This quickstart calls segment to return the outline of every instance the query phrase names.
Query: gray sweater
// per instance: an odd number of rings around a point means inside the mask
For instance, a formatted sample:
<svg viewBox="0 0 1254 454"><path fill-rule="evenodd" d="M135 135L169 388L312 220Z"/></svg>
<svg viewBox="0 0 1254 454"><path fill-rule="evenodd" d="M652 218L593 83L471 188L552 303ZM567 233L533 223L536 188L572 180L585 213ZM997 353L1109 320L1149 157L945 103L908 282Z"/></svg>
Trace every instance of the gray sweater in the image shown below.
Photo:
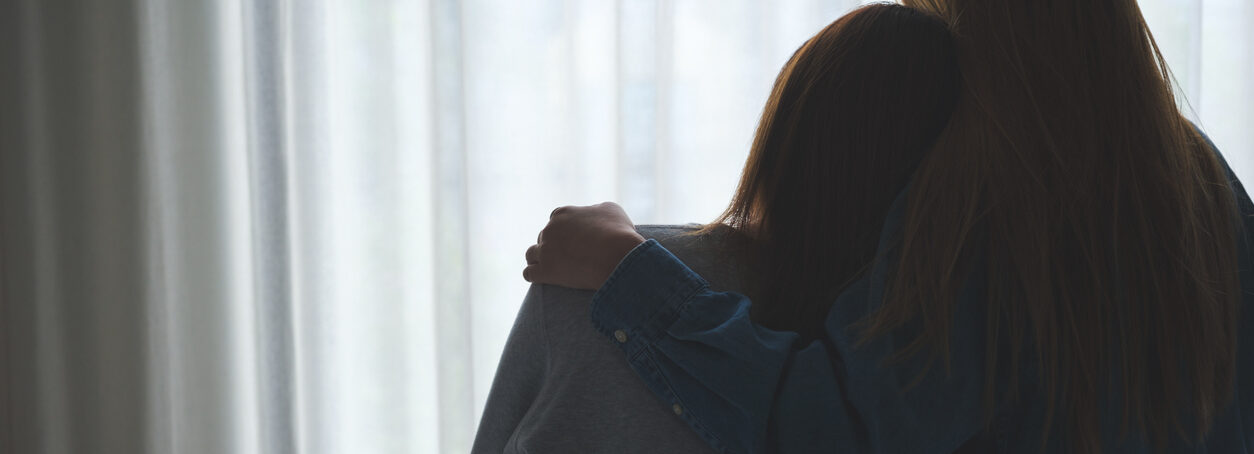
<svg viewBox="0 0 1254 454"><path fill-rule="evenodd" d="M594 330L588 317L592 292L545 285L533 285L525 298L502 355L471 453L697 453L714 452L684 423L676 417L670 405L657 399L634 373L617 345ZM656 239L720 291L737 291L744 268L736 258L743 257L744 242L726 228L703 235L682 235L695 230L694 226L638 226L638 230L644 237Z"/></svg>

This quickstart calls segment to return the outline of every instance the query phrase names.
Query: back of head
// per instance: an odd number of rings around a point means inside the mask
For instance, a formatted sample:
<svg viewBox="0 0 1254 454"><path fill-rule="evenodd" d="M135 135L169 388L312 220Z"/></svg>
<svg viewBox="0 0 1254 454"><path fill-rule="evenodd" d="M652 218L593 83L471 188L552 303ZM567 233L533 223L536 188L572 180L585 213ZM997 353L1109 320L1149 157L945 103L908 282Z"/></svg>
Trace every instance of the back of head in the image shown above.
<svg viewBox="0 0 1254 454"><path fill-rule="evenodd" d="M1168 72L1134 0L907 0L905 4L933 11L950 21L964 77L963 89L952 119L912 182L900 251L901 261L881 311L868 320L867 336L881 335L916 320L925 329L901 355L925 352L945 357L955 294L976 253L988 272L988 370L1017 370L1022 357L1036 363L1048 404L1045 437L1057 412L1058 431L1080 452L1100 451L1101 405L1117 394L1126 428L1162 446L1173 431L1187 439L1201 436L1233 387L1238 297L1235 237L1235 205L1219 160L1176 108ZM1016 388L1014 383L988 383L987 403L1003 398L992 390Z"/></svg>
<svg viewBox="0 0 1254 454"><path fill-rule="evenodd" d="M952 42L944 22L936 16L899 5L877 4L860 8L834 22L805 43L782 69L766 106L735 199L721 220L752 236L759 248L760 279L750 285L755 320L772 328L796 331L809 338L820 336L826 314L836 294L861 271L874 256L882 219L937 135L943 129L957 97L959 78Z"/></svg>

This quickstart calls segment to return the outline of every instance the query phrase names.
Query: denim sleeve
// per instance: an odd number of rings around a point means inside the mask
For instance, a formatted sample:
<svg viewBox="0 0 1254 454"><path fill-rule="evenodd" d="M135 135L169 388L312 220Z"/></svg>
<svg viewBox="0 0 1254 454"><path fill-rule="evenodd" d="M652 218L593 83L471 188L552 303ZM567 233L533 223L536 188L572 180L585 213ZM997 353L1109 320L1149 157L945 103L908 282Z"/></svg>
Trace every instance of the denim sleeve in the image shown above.
<svg viewBox="0 0 1254 454"><path fill-rule="evenodd" d="M870 452L950 453L983 428L981 400L983 385L983 320L958 315L951 345L951 374L938 373L939 365L908 391L903 391L927 365L909 361L888 366L881 362L895 349L893 335L854 348L858 340L845 332L848 325L871 311L881 295L885 264L879 263L868 277L856 282L839 297L827 319L827 338L812 343L802 344L795 333L768 330L749 321L749 299L735 293L711 292L705 281L654 240L634 248L594 297L591 317L597 329L620 344L631 365L653 391L716 450L727 453Z"/></svg>

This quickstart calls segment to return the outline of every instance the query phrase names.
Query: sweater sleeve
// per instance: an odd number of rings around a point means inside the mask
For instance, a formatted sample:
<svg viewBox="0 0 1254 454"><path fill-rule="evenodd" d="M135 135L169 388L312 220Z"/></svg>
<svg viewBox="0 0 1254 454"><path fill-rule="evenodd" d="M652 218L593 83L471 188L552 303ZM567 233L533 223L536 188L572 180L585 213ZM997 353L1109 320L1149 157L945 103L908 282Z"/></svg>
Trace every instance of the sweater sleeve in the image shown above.
<svg viewBox="0 0 1254 454"><path fill-rule="evenodd" d="M658 243L648 240L628 254L594 297L591 317L597 330L617 341L634 369L655 395L671 404L676 413L717 451L731 453L766 452L871 452L950 453L983 429L982 401L984 357L981 308L961 306L978 303L979 279L970 279L960 299L951 340L951 375L938 366L923 376L925 358L888 365L882 362L903 340L886 335L862 346L846 329L873 309L881 298L887 263L879 262L868 275L841 294L826 320L827 338L808 344L800 343L796 333L773 331L752 323L749 316L750 301L741 294L712 292L704 281ZM922 381L903 391L918 377Z"/></svg>
<svg viewBox="0 0 1254 454"><path fill-rule="evenodd" d="M544 285L532 285L523 302L507 340L478 428L472 450L473 454L502 453L511 441L521 422L534 403L544 383L549 362L549 350L547 342L544 317Z"/></svg>

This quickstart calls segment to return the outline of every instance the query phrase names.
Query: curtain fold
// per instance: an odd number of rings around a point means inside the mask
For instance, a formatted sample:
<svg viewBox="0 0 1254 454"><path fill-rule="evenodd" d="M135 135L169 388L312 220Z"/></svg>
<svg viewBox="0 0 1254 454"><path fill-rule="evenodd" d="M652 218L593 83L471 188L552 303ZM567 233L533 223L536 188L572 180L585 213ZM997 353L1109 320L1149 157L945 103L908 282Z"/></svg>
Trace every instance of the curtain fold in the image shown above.
<svg viewBox="0 0 1254 454"><path fill-rule="evenodd" d="M258 327L254 312L256 283L272 278L254 269L249 174L247 100L241 4L233 2L137 2L141 8L140 39L133 43L143 54L144 104L134 115L144 120L144 175L151 187L146 199L137 199L150 210L150 279L155 291L144 301L152 312L153 331L164 334L152 341L150 376L162 394L153 397L152 448L160 452L256 452L258 433Z"/></svg>
<svg viewBox="0 0 1254 454"><path fill-rule="evenodd" d="M519 276L521 257L554 206L617 200L641 223L707 222L729 201L766 95L778 69L802 41L860 2L856 0L538 0L218 1L132 0L14 0L0 3L0 375L0 453L390 453L467 452L506 336L527 285ZM1142 0L1143 8L1177 77L1189 113L1216 140L1242 177L1254 174L1254 5L1240 0Z"/></svg>
<svg viewBox="0 0 1254 454"><path fill-rule="evenodd" d="M0 330L3 334L4 451L15 452L84 452L103 445L119 451L144 452L151 415L145 404L150 382L145 358L151 337L148 328L146 245L151 230L144 220L148 213L141 201L149 189L142 178L143 138L137 100L142 92L140 55L136 46L139 16L135 3L83 3L50 1L38 5L8 4L0 8L0 27L6 35L0 74L0 129L0 268L4 282L0 283Z"/></svg>
<svg viewBox="0 0 1254 454"><path fill-rule="evenodd" d="M437 346L434 360L441 365L435 378L440 390L435 402L439 424L443 427L441 446L445 452L458 449L469 452L476 420L474 411L475 371L471 297L470 274L470 191L467 153L466 96L466 60L463 56L466 37L463 2L455 0L431 0L428 65L430 69L430 108L426 121L430 138L428 155L431 220L429 225L433 257L456 258L452 260L436 260L432 285L436 330L432 344Z"/></svg>

